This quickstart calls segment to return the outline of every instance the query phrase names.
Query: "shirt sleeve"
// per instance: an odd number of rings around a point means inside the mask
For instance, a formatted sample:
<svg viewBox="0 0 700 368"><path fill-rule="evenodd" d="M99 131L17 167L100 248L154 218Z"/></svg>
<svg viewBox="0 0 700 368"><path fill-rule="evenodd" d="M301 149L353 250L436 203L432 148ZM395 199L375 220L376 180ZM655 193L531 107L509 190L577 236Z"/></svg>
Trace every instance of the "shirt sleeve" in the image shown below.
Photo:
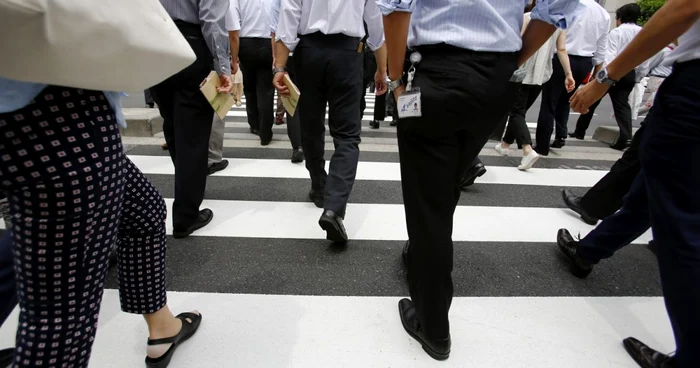
<svg viewBox="0 0 700 368"><path fill-rule="evenodd" d="M372 1L376 1L376 4L382 15L386 15L390 14L395 11L406 12L413 12L415 8L415 4L417 0L369 0Z"/></svg>
<svg viewBox="0 0 700 368"><path fill-rule="evenodd" d="M606 53L607 47L608 41L607 43L609 23L609 17L606 24L605 22L605 31L601 33L601 35L596 44L596 50L593 56L593 66L599 65L605 62Z"/></svg>
<svg viewBox="0 0 700 368"><path fill-rule="evenodd" d="M301 18L302 4L302 0L281 0L280 7L280 12L276 31L276 39L284 43L290 51L294 51L299 41L298 35Z"/></svg>
<svg viewBox="0 0 700 368"><path fill-rule="evenodd" d="M279 17L281 0L273 0L270 15L271 33L277 33L277 29Z"/></svg>
<svg viewBox="0 0 700 368"><path fill-rule="evenodd" d="M366 41L371 50L375 51L385 44L385 39L382 15L374 0L366 0L363 16L363 19L367 25L368 37Z"/></svg>
<svg viewBox="0 0 700 368"><path fill-rule="evenodd" d="M555 26L562 29L566 29L567 27L580 12L584 9L584 5L580 4L579 0L537 0L535 6L531 12L531 20L539 20Z"/></svg>
<svg viewBox="0 0 700 368"><path fill-rule="evenodd" d="M611 30L607 36L604 57L604 65L608 65L620 52L620 31L618 28Z"/></svg>
<svg viewBox="0 0 700 368"><path fill-rule="evenodd" d="M230 50L228 34L226 30L226 17L230 3L226 1L216 0L199 0L199 17L204 38L211 52L215 59L215 66L217 73L231 75L230 64Z"/></svg>
<svg viewBox="0 0 700 368"><path fill-rule="evenodd" d="M225 22L226 26L226 30L230 32L233 31L239 31L241 27L240 20L239 12L236 0L230 0L229 2L230 4L226 16L226 20Z"/></svg>

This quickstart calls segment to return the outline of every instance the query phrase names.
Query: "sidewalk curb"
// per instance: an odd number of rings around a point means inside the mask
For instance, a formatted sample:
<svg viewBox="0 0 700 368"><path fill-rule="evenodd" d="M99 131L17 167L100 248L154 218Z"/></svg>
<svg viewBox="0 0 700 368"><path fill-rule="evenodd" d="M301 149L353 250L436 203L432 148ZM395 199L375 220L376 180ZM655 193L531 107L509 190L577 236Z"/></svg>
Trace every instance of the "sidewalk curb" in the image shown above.
<svg viewBox="0 0 700 368"><path fill-rule="evenodd" d="M127 124L127 128L120 128L121 135L125 137L151 137L163 131L163 120L157 108L122 108Z"/></svg>

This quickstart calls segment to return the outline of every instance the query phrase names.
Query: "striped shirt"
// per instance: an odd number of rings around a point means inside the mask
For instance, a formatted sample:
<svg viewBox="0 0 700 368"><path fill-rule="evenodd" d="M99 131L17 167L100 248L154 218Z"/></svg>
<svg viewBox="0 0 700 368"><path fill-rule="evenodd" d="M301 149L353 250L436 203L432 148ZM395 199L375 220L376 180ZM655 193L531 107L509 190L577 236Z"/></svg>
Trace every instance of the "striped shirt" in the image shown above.
<svg viewBox="0 0 700 368"><path fill-rule="evenodd" d="M521 29L523 22L523 11L529 0L472 0L466 1L444 0L375 0L383 15L387 15L395 11L412 12L407 45L411 47L444 43L461 48L475 51L496 52L516 52L522 48ZM538 0L531 13L531 18L565 29L580 9L578 0Z"/></svg>
<svg viewBox="0 0 700 368"><path fill-rule="evenodd" d="M216 70L219 74L231 75L230 64L230 48L228 34L226 28L226 17L229 6L229 0L159 0L173 20L179 20L189 23L201 25L202 33L211 53L214 57Z"/></svg>

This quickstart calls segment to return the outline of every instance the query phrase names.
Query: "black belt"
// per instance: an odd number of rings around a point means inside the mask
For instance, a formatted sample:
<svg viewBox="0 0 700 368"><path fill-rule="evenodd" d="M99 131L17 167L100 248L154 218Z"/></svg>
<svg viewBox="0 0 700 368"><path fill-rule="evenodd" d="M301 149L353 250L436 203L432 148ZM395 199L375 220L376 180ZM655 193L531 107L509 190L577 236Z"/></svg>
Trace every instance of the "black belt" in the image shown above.
<svg viewBox="0 0 700 368"><path fill-rule="evenodd" d="M668 76L652 75L650 75L650 77L665 78L669 77Z"/></svg>
<svg viewBox="0 0 700 368"><path fill-rule="evenodd" d="M361 41L360 37L353 37L342 34L325 34L321 32L317 32L304 35L299 35L300 42L299 47L313 46L321 48L357 50Z"/></svg>

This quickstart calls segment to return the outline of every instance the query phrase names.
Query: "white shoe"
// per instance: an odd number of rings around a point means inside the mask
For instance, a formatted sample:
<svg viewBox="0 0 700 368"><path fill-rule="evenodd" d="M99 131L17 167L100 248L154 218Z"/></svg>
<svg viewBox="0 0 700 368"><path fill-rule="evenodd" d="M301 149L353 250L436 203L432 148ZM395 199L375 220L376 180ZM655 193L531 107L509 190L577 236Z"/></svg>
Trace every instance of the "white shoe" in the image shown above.
<svg viewBox="0 0 700 368"><path fill-rule="evenodd" d="M508 148L503 148L501 144L502 143L499 143L494 147L497 152L503 156L509 156L509 152L510 153Z"/></svg>
<svg viewBox="0 0 700 368"><path fill-rule="evenodd" d="M521 163L518 167L518 169L522 171L530 169L540 157L537 152L533 150L527 155L522 157Z"/></svg>
<svg viewBox="0 0 700 368"><path fill-rule="evenodd" d="M238 107L239 107L243 104L242 103L241 101L237 101L235 105Z"/></svg>

